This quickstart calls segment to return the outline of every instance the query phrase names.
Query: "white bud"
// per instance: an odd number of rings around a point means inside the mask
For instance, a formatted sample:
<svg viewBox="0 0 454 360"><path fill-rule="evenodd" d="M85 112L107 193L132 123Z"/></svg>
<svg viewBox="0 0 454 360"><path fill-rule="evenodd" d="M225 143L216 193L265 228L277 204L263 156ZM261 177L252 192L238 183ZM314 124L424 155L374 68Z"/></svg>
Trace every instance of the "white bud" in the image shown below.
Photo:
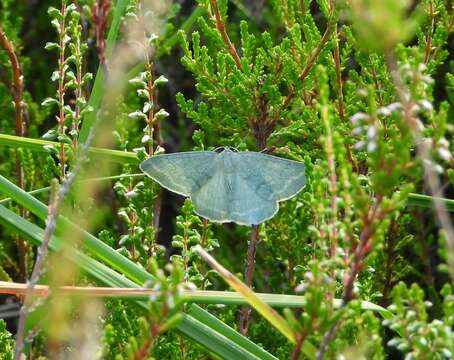
<svg viewBox="0 0 454 360"><path fill-rule="evenodd" d="M418 71L423 72L427 69L427 66L423 63L419 63L418 66Z"/></svg>
<svg viewBox="0 0 454 360"><path fill-rule="evenodd" d="M372 126L369 126L367 133L368 139L374 139L376 136L377 131L375 126L371 125Z"/></svg>
<svg viewBox="0 0 454 360"><path fill-rule="evenodd" d="M359 112L355 114L350 118L350 121L354 124L358 123L359 121L367 119L369 116L368 114L361 112Z"/></svg>
<svg viewBox="0 0 454 360"><path fill-rule="evenodd" d="M440 147L449 148L449 141L445 138L443 137L438 140L438 143Z"/></svg>
<svg viewBox="0 0 454 360"><path fill-rule="evenodd" d="M364 127L360 126L358 127L357 127L352 130L352 134L355 135L359 135L363 133L364 131Z"/></svg>
<svg viewBox="0 0 454 360"><path fill-rule="evenodd" d="M396 102L389 104L387 107L388 110L392 112L397 111L395 110L400 109L402 108L402 104L399 102Z"/></svg>
<svg viewBox="0 0 454 360"><path fill-rule="evenodd" d="M357 150L359 150L363 149L366 144L364 141L360 141L354 145L354 148Z"/></svg>
<svg viewBox="0 0 454 360"><path fill-rule="evenodd" d="M391 110L389 108L385 107L382 107L377 110L377 112L378 114L383 116L387 116L391 115Z"/></svg>
<svg viewBox="0 0 454 360"><path fill-rule="evenodd" d="M431 102L425 99L421 100L420 99L419 103L422 107L424 109L429 112L431 112L433 110L433 106Z"/></svg>
<svg viewBox="0 0 454 360"><path fill-rule="evenodd" d="M377 145L375 141L370 141L369 143L368 141L367 148L367 152L371 153L375 151L377 147Z"/></svg>
<svg viewBox="0 0 454 360"><path fill-rule="evenodd" d="M132 198L137 196L138 195L136 191L134 190L132 190L128 192L124 195L128 198Z"/></svg>
<svg viewBox="0 0 454 360"><path fill-rule="evenodd" d="M438 149L438 153L441 158L446 161L450 161L452 159L452 155L450 151L443 147Z"/></svg>

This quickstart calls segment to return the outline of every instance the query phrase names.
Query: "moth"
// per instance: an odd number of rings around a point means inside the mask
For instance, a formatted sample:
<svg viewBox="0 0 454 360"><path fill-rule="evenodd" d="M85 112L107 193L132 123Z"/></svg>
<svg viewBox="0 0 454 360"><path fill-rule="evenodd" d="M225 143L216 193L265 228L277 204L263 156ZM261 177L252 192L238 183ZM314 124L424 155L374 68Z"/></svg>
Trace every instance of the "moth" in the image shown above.
<svg viewBox="0 0 454 360"><path fill-rule="evenodd" d="M305 167L303 163L257 152L240 152L233 148L226 147L211 151L185 152L152 156L139 165L143 172L165 188L173 192L191 198L197 214L212 221L221 223L232 222L243 225L257 225L273 217L278 212L278 202L289 199L298 193L306 184Z"/></svg>

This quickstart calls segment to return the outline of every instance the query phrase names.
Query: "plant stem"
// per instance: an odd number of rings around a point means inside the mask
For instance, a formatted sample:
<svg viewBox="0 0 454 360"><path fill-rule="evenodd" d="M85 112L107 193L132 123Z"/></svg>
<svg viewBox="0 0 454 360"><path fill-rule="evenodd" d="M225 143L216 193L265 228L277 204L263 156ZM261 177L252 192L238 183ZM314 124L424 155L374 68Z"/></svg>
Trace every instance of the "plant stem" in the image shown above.
<svg viewBox="0 0 454 360"><path fill-rule="evenodd" d="M74 111L73 126L72 124L74 133L72 137L72 141L73 153L76 154L79 142L78 141L78 137L81 119L81 106L78 102L83 99L82 78L83 74L82 65L83 55L81 49L80 32L74 40L74 49L75 47L74 55L76 59L75 63L76 71L76 81L75 98L76 102Z"/></svg>
<svg viewBox="0 0 454 360"><path fill-rule="evenodd" d="M24 86L21 65L15 51L13 43L8 38L0 25L0 46L6 51L12 70L12 86L11 86L15 112L15 135L22 137L25 135L24 117L24 111L23 92ZM18 251L20 274L21 279L25 280L27 276L27 262L26 258L27 252L27 245L24 239L19 236L16 237ZM17 184L20 188L24 188L24 171L21 162L19 150L17 148L15 152L16 160L15 168L16 172L16 180ZM19 210L21 217L26 217L26 210L21 206Z"/></svg>
<svg viewBox="0 0 454 360"><path fill-rule="evenodd" d="M296 343L291 355L291 360L297 360L300 358L300 354L306 337L306 334L297 334L296 337Z"/></svg>
<svg viewBox="0 0 454 360"><path fill-rule="evenodd" d="M310 72L315 63L319 56L321 51L329 40L332 32L335 26L330 22L328 22L327 27L318 45L312 52L308 58L304 67L301 73L298 78L299 82L303 82ZM295 89L291 88L288 94L283 103L282 107L284 108L288 107L290 103L296 95Z"/></svg>
<svg viewBox="0 0 454 360"><path fill-rule="evenodd" d="M304 18L306 14L306 9L304 0L300 0L300 6L301 14L302 18Z"/></svg>
<svg viewBox="0 0 454 360"><path fill-rule="evenodd" d="M229 37L227 31L226 26L222 20L218 5L216 0L210 0L211 9L214 14L216 23L216 27L222 38L229 52L233 58L239 70L242 68L240 58L236 49Z"/></svg>
<svg viewBox="0 0 454 360"><path fill-rule="evenodd" d="M65 105L65 77L66 69L65 71L66 60L65 56L66 48L66 43L65 39L66 33L66 1L63 0L61 7L61 17L59 35L59 48L60 54L58 64L58 71L59 75L58 84L58 94L59 114L57 117L59 136L65 136L65 113L64 109ZM60 181L63 182L66 173L65 169L66 163L65 147L64 140L60 139L60 146L59 156L60 164Z"/></svg>
<svg viewBox="0 0 454 360"><path fill-rule="evenodd" d="M433 36L435 28L435 14L434 10L433 1L429 1L428 7L429 6L428 12L431 19L431 24L429 32L425 37L425 47L424 64L428 64L434 51L432 44L433 42Z"/></svg>
<svg viewBox="0 0 454 360"><path fill-rule="evenodd" d="M111 6L111 0L97 0L92 9L92 21L95 26L96 38L96 43L99 61L102 66L106 66L106 57L105 53L106 43L105 36L107 28L108 22L108 17Z"/></svg>
<svg viewBox="0 0 454 360"><path fill-rule="evenodd" d="M331 219L329 236L330 240L330 247L329 254L332 259L336 256L337 240L338 236L337 231L337 211L338 213L337 204L337 178L335 164L335 160L333 146L333 142L331 126L329 119L328 106L324 105L322 109L322 116L325 127L326 133L325 140L326 138L326 149L327 163L330 175L330 185L329 189L331 198L330 204L331 210Z"/></svg>
<svg viewBox="0 0 454 360"><path fill-rule="evenodd" d="M22 351L24 344L24 335L26 320L30 306L32 305L32 297L35 285L38 283L41 275L41 270L45 259L48 252L49 244L54 232L62 205L80 171L88 156L90 146L93 139L94 129L96 124L94 124L89 135L78 156L76 163L71 172L62 182L57 193L53 196L48 208L48 214L44 231L42 243L38 249L37 256L30 278L27 284L27 288L22 307L21 306L16 340L14 360L20 360L22 356Z"/></svg>
<svg viewBox="0 0 454 360"><path fill-rule="evenodd" d="M159 328L156 324L152 324L151 329L152 327L150 335L134 355L133 360L140 360L147 359L149 355L149 353L156 339L159 334Z"/></svg>
<svg viewBox="0 0 454 360"><path fill-rule="evenodd" d="M380 208L383 198L382 196L378 195L374 207L370 210L363 220L363 229L361 233L359 242L354 251L352 260L350 265L350 269L344 279L344 293L339 311L343 312L346 307L355 297L354 290L354 283L358 274L363 266L365 257L372 249L372 244L374 233L374 225L375 221L380 220L385 216L386 212L381 210ZM338 318L324 335L322 342L317 353L317 360L322 360L327 350L330 343L334 337L341 324L342 316L339 316Z"/></svg>
<svg viewBox="0 0 454 360"><path fill-rule="evenodd" d="M252 288L253 282L253 278L255 267L255 258L258 242L259 244L259 225L252 225L251 232L251 237L248 246L245 273L245 284L250 288ZM251 308L248 306L243 306L241 310L240 321L240 332L242 335L246 335L248 331L249 323L251 312Z"/></svg>

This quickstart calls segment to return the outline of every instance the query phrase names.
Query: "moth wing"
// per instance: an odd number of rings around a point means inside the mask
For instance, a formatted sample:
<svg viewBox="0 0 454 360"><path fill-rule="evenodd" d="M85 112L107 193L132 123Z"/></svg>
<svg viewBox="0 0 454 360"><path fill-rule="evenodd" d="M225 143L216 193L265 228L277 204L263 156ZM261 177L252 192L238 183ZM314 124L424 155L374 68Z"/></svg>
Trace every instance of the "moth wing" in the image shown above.
<svg viewBox="0 0 454 360"><path fill-rule="evenodd" d="M237 153L240 158L238 162L241 175L260 197L266 200L280 201L288 199L297 194L304 186L306 182L305 173L305 167L303 163L260 153L250 152Z"/></svg>
<svg viewBox="0 0 454 360"><path fill-rule="evenodd" d="M217 153L209 151L204 151L200 152L185 152L152 156L140 164L141 170L150 177L164 187L172 191L185 196L190 196L193 192L197 190L214 175L214 165Z"/></svg>
<svg viewBox="0 0 454 360"><path fill-rule="evenodd" d="M212 221L219 222L228 222L232 221L229 214L229 201L231 189L223 171L219 166L217 166L213 176L206 181L201 187L191 194L191 199L194 205L197 214Z"/></svg>
<svg viewBox="0 0 454 360"><path fill-rule="evenodd" d="M258 194L252 181L247 181L241 174L237 173L235 181L234 191L229 202L230 206L230 213L233 221L243 225L257 225L274 216L278 209L278 205L276 201L272 200L267 200Z"/></svg>

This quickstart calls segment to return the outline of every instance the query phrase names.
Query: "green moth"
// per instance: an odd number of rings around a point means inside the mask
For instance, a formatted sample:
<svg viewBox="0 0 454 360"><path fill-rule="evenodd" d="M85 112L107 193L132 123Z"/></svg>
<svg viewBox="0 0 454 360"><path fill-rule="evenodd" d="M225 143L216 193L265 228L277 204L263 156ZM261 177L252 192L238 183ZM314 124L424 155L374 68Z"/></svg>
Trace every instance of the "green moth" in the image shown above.
<svg viewBox="0 0 454 360"><path fill-rule="evenodd" d="M221 223L228 222L233 222L243 225L257 225L274 216L278 210L278 202L289 199L298 193L306 184L304 163L255 152L239 152L232 148L220 148L215 151L185 152L152 156L139 166L143 172L168 190L191 198L197 214L212 221Z"/></svg>

